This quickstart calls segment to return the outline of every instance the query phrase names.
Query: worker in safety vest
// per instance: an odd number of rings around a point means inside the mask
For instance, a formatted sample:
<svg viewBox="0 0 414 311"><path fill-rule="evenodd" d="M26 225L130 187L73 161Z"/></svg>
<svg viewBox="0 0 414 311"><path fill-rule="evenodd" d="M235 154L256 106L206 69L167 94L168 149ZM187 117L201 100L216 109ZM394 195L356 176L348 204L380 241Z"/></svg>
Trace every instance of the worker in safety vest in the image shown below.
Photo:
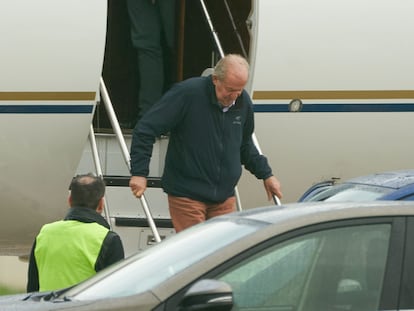
<svg viewBox="0 0 414 311"><path fill-rule="evenodd" d="M43 291L61 289L74 285L90 277L100 270L124 258L124 249L119 235L111 230L106 220L101 216L104 206L105 183L102 178L89 174L76 176L72 181L70 186L71 192L68 200L70 207L65 219L44 225L35 239L31 252L29 261L27 291Z"/></svg>

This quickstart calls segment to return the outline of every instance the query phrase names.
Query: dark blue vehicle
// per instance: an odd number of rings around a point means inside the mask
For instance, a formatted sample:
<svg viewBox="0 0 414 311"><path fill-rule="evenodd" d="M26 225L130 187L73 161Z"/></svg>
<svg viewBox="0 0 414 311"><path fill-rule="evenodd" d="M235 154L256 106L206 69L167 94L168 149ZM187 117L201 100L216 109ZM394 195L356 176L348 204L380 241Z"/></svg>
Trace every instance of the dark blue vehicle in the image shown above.
<svg viewBox="0 0 414 311"><path fill-rule="evenodd" d="M408 169L406 170L400 170L384 172L361 176L341 182L334 180L325 181L314 185L305 192L299 200L299 202L312 201L360 201L383 200L395 200L414 201L414 169Z"/></svg>

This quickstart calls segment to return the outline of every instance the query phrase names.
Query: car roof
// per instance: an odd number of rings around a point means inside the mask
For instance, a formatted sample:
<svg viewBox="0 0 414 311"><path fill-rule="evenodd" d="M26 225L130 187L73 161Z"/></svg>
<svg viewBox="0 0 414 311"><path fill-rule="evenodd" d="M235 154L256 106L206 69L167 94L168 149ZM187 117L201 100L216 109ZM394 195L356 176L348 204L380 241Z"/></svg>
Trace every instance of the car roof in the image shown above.
<svg viewBox="0 0 414 311"><path fill-rule="evenodd" d="M343 183L367 184L371 185L392 188L397 189L401 188L410 184L414 184L414 169L407 169L405 170L397 170L378 173L371 174L357 177L347 180Z"/></svg>
<svg viewBox="0 0 414 311"><path fill-rule="evenodd" d="M241 219L245 219L276 224L281 224L290 219L295 220L307 219L309 223L329 221L331 220L363 217L384 216L407 215L414 215L414 202L394 201L373 201L371 202L300 202L290 203L279 206L270 206L255 208L222 216L224 218L234 218L230 221L241 221ZM314 221L309 220L314 219Z"/></svg>

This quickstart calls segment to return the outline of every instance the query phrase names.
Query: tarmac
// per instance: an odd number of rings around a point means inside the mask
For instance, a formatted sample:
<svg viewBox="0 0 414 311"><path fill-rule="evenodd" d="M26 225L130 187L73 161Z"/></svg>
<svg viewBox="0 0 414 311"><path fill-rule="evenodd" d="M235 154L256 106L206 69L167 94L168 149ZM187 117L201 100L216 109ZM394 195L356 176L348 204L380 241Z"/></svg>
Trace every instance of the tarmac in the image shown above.
<svg viewBox="0 0 414 311"><path fill-rule="evenodd" d="M12 256L0 256L0 286L5 287L14 291L19 292L26 292L27 273L28 263L21 261L18 257Z"/></svg>

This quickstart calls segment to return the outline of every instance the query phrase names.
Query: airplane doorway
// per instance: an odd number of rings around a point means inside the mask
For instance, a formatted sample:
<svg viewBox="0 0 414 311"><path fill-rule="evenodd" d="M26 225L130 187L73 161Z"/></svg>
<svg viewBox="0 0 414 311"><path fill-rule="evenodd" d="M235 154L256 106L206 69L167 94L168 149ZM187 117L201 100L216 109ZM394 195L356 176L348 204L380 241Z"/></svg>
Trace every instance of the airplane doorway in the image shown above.
<svg viewBox="0 0 414 311"><path fill-rule="evenodd" d="M246 21L251 9L251 0L211 0L201 1L171 0L176 2L176 30L175 53L171 61L168 65L169 71L167 85L192 77L201 75L205 68L212 67L220 57L202 5L204 3L225 54L230 53L237 53L248 57L250 37ZM139 82L136 52L132 44L130 34L130 23L127 9L126 0L108 0L107 35L104 62L102 75L119 122L127 125L131 120L131 116L138 115L138 90ZM94 119L94 127L96 132L111 132L111 126L103 105L98 105ZM120 127L127 132L133 126Z"/></svg>

